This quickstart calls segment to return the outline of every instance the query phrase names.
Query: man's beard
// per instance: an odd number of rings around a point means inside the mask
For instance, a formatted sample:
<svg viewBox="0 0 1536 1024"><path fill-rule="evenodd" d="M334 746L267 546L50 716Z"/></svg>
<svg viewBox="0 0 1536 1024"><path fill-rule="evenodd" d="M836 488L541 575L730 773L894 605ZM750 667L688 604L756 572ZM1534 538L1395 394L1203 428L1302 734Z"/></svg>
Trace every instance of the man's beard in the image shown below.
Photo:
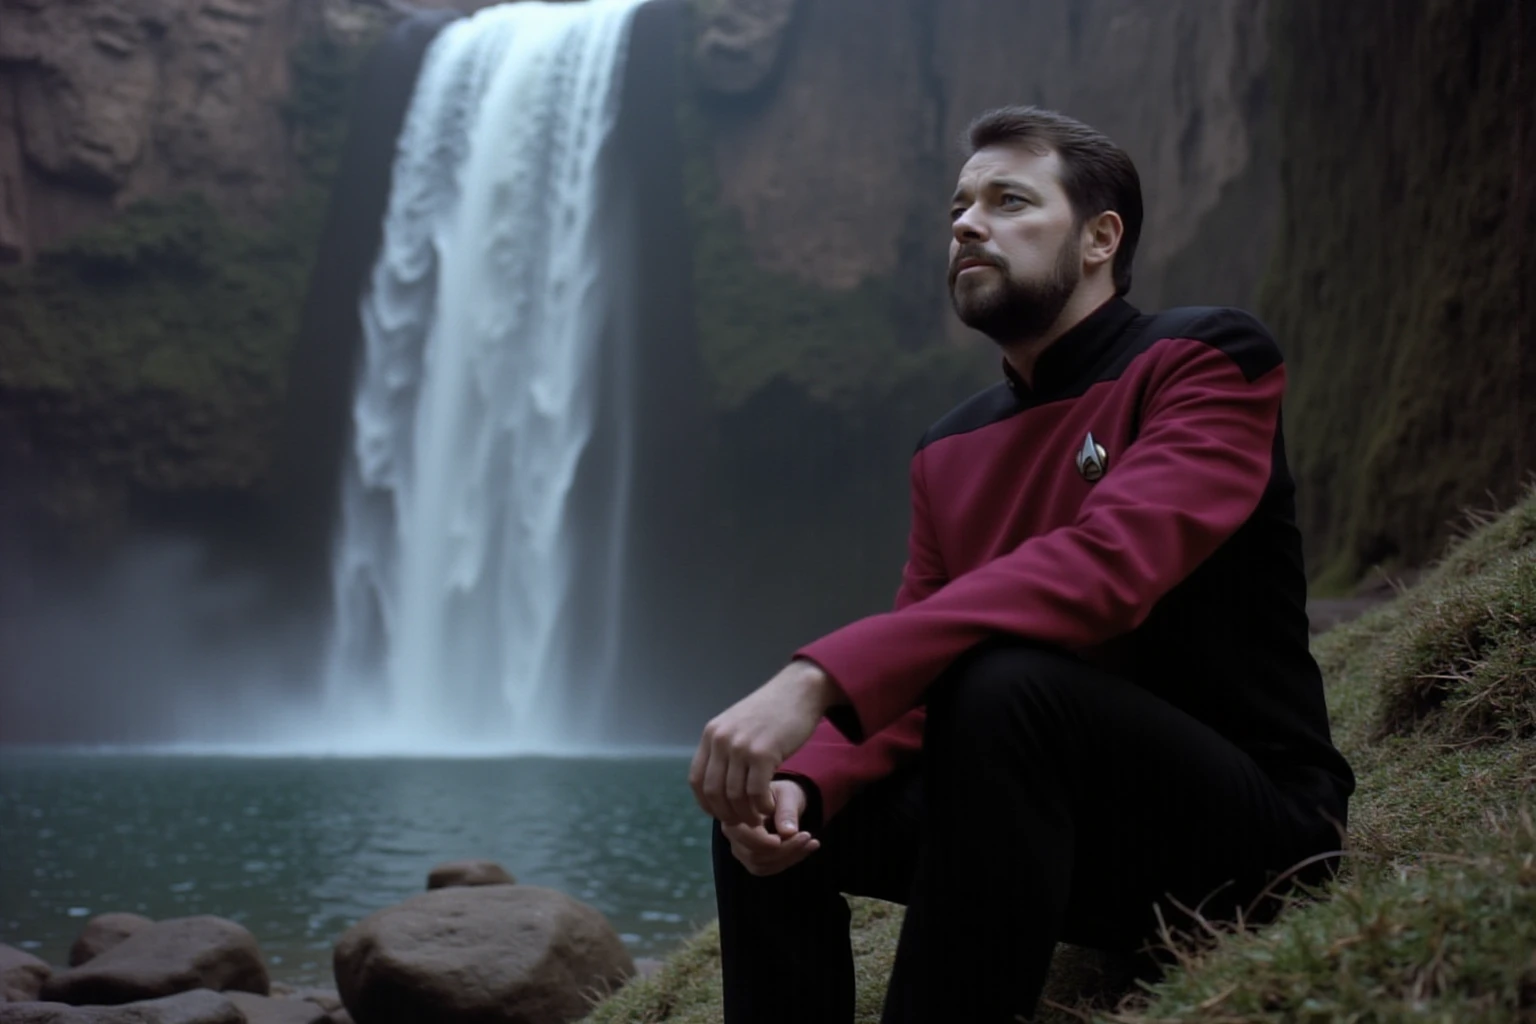
<svg viewBox="0 0 1536 1024"><path fill-rule="evenodd" d="M1044 280L1020 280L1013 275L1007 263L976 246L964 245L957 251L949 271L949 287L953 306L961 321L1002 344L1032 339L1044 335L1057 320L1079 284L1081 277L1080 245L1075 235L1064 240L1050 274ZM968 286L964 299L956 288L958 275L955 267L967 257L991 260L1001 281L997 283L981 282Z"/></svg>

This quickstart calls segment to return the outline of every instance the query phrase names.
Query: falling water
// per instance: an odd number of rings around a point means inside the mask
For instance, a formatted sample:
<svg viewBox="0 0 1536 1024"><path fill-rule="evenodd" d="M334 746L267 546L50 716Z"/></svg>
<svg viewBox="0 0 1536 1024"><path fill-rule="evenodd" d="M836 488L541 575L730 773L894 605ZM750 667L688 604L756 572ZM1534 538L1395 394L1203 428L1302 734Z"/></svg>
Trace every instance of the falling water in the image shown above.
<svg viewBox="0 0 1536 1024"><path fill-rule="evenodd" d="M490 8L445 29L428 53L401 136L380 251L362 306L364 344L334 566L335 620L327 693L330 723L342 724L355 743L383 750L558 749L601 741L603 695L612 681L629 462L621 429L598 438L599 412L624 398L612 379L624 373L627 356L617 332L625 317L624 212L610 199L616 176L606 144L616 119L624 49L637 0L597 0L581 4L516 3ZM578 510L574 497L584 457L600 466L604 492Z"/></svg>

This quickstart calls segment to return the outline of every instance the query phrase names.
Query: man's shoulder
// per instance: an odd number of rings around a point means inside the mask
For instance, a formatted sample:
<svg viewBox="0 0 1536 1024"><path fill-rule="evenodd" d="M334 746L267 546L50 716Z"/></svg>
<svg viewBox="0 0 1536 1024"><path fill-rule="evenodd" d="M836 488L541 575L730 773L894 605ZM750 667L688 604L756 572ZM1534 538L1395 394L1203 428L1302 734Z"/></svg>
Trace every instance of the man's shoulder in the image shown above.
<svg viewBox="0 0 1536 1024"><path fill-rule="evenodd" d="M1251 382L1282 363L1282 353L1268 328L1252 313L1236 307L1212 306L1186 306L1170 308L1145 317L1137 326L1138 338L1126 355L1134 358L1157 346L1171 342L1195 341L1225 353Z"/></svg>
<svg viewBox="0 0 1536 1024"><path fill-rule="evenodd" d="M971 396L952 409L932 425L921 438L917 446L917 452L941 438L973 431L1010 417L1020 411L1018 400L1005 381L1000 381Z"/></svg>

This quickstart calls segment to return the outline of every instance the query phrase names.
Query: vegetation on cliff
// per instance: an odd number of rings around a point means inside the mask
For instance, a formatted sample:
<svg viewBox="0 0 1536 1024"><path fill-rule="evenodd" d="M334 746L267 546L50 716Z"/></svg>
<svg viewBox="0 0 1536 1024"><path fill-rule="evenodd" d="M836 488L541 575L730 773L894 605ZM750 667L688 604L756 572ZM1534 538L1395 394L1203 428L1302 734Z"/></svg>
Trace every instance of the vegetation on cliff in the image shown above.
<svg viewBox="0 0 1536 1024"><path fill-rule="evenodd" d="M1241 934L1219 931L1178 944L1180 966L1115 1013L1103 998L1085 1011L1129 1024L1163 1021L1273 1021L1512 1020L1532 1009L1536 978L1531 953L1536 934L1536 834L1528 806L1536 780L1536 489L1509 512L1483 522L1411 591L1319 640L1315 649L1327 678L1336 739L1358 772L1345 873L1324 899L1296 904L1264 930ZM701 1024L719 1019L719 935L710 925L650 978L634 983L594 1010L588 1024ZM859 899L854 920L860 1022L876 1022L901 918L899 907ZM1062 946L1047 997L1068 1006L1101 983L1091 960ZM1041 1019L1081 1019L1048 1006Z"/></svg>
<svg viewBox="0 0 1536 1024"><path fill-rule="evenodd" d="M1536 51L1536 16L1519 0L1423 1L1376 5L1277 0L1273 17L1273 67L1278 96L1283 197L1280 236L1263 292L1262 309L1288 353L1294 374L1287 412L1292 457L1304 500L1300 510L1313 570L1323 588L1340 589L1374 565L1421 565L1441 549L1459 507L1509 501L1536 460L1536 362L1527 353L1536 339L1536 305L1529 300L1536 227L1530 180L1535 163L1529 54Z"/></svg>
<svg viewBox="0 0 1536 1024"><path fill-rule="evenodd" d="M0 352L0 394L17 418L25 449L8 454L35 476L37 501L54 520L92 531L112 528L138 502L153 506L167 496L252 496L270 473L288 360L345 128L346 98L356 54L318 38L305 42L292 56L293 87L286 110L299 181L287 199L260 224L235 223L197 192L137 203L110 222L40 256L34 263L0 270L0 328L8 339Z"/></svg>

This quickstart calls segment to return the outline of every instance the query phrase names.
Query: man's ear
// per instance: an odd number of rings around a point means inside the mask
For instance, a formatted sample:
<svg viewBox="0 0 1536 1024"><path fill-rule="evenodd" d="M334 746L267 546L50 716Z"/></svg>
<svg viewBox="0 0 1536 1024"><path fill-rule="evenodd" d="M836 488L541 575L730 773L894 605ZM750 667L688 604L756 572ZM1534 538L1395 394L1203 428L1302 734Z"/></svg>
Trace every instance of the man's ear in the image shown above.
<svg viewBox="0 0 1536 1024"><path fill-rule="evenodd" d="M1102 265L1111 265L1122 240L1124 231L1123 221L1118 213L1112 210L1106 210L1087 220L1083 225L1082 246L1082 257L1085 270L1091 271Z"/></svg>

